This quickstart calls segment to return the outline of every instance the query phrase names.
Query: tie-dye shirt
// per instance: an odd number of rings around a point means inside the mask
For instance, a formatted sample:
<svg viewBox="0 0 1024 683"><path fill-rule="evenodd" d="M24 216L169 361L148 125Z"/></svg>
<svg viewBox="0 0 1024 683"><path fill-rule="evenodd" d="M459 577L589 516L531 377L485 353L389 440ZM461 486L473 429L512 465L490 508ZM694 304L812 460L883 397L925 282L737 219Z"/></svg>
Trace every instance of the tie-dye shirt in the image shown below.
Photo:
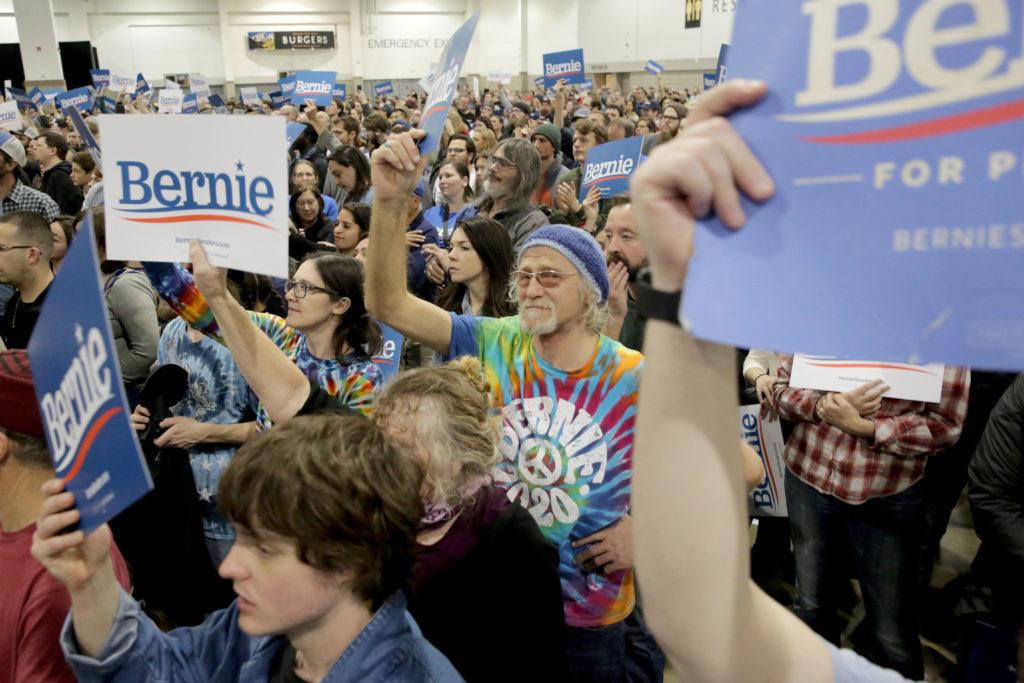
<svg viewBox="0 0 1024 683"><path fill-rule="evenodd" d="M571 544L617 522L629 510L634 428L643 356L602 335L593 355L578 371L565 372L549 365L534 352L531 336L521 331L518 316L498 319L452 314L451 357L467 355L479 357L502 417L501 460L494 475L496 483L507 488L508 497L530 510L544 535L558 547L566 623L576 627L597 627L618 622L630 615L635 602L632 570L610 573L586 572L572 562L575 555L585 548L573 548Z"/></svg>
<svg viewBox="0 0 1024 683"><path fill-rule="evenodd" d="M176 318L167 324L161 336L157 352L157 365L175 364L188 371L187 390L184 398L170 410L174 415L188 417L204 423L223 424L235 424L252 417L248 407L249 389L230 353L224 346L205 336L193 343L188 335L187 326L181 318ZM237 449L237 445L222 443L199 443L188 449L196 489L203 516L204 533L208 538L233 539L235 534L229 521L218 508L217 494L221 475Z"/></svg>
<svg viewBox="0 0 1024 683"><path fill-rule="evenodd" d="M381 370L364 353L350 353L340 358L326 359L318 358L309 351L306 338L302 333L288 326L284 319L274 315L249 311L250 318L299 368L310 379L322 387L341 404L365 414L371 413L374 392L382 383ZM191 274L178 264L146 262L144 267L157 292L186 323L207 335L220 340L219 329L211 311L195 284ZM272 425L261 401L257 407L257 422L262 430Z"/></svg>

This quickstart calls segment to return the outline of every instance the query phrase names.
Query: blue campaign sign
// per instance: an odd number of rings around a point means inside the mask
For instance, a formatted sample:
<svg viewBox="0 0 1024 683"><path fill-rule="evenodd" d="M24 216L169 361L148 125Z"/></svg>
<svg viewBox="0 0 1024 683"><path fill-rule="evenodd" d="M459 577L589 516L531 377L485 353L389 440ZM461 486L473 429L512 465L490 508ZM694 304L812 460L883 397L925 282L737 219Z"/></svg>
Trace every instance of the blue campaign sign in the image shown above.
<svg viewBox="0 0 1024 683"><path fill-rule="evenodd" d="M394 93L392 81L384 81L386 82L379 83L374 86L374 94L378 96L390 94Z"/></svg>
<svg viewBox="0 0 1024 683"><path fill-rule="evenodd" d="M45 94L39 87L35 87L27 93L32 104L37 108L43 104L47 99Z"/></svg>
<svg viewBox="0 0 1024 683"><path fill-rule="evenodd" d="M739 346L920 364L934 362L989 369L1024 369L1024 286L1019 275L1024 238L1020 196L1023 140L1022 3L986 2L987 25L980 31L981 16L964 3L935 16L925 13L933 3L895 0L836 14L816 9L817 3L747 3L737 10L729 69L739 76L766 81L770 95L757 107L734 116L733 123L774 177L777 197L761 206L746 201L747 226L736 233L711 220L697 229L683 312L698 336ZM789 28L786 41L763 31L768 22ZM752 313L751 298L771 304L771 314Z"/></svg>
<svg viewBox="0 0 1024 683"><path fill-rule="evenodd" d="M150 86L144 77L142 73L138 73L136 80L135 92L136 96L152 91Z"/></svg>
<svg viewBox="0 0 1024 683"><path fill-rule="evenodd" d="M33 102L25 91L14 87L7 88L9 93L16 101L19 109L26 109L33 106Z"/></svg>
<svg viewBox="0 0 1024 683"><path fill-rule="evenodd" d="M207 99L208 103L215 108L226 106L224 101L220 95L215 93L211 93Z"/></svg>
<svg viewBox="0 0 1024 683"><path fill-rule="evenodd" d="M294 76L279 79L279 84L281 88L281 93L289 98L295 92L296 80Z"/></svg>
<svg viewBox="0 0 1024 683"><path fill-rule="evenodd" d="M559 79L565 79L570 84L577 84L585 82L583 49L576 49L559 52L543 54L544 84L546 88L552 88Z"/></svg>
<svg viewBox="0 0 1024 683"><path fill-rule="evenodd" d="M286 127L286 133L287 147L290 148L304 131L307 124L296 122L289 122Z"/></svg>
<svg viewBox="0 0 1024 683"><path fill-rule="evenodd" d="M63 479L81 514L79 528L88 533L116 515L153 488L152 480L128 417L129 411L124 392L117 352L112 340L107 309L101 286L91 219L86 219L76 240L70 246L60 272L51 286L28 347L37 398L45 429L48 446L57 476Z"/></svg>
<svg viewBox="0 0 1024 683"><path fill-rule="evenodd" d="M347 96L347 88L346 84L340 83L335 83L332 93L332 97L335 99L345 100Z"/></svg>
<svg viewBox="0 0 1024 683"><path fill-rule="evenodd" d="M75 129L79 134L91 155L97 167L102 168L102 159L99 145L78 109L73 107L64 111L71 122Z"/></svg>
<svg viewBox="0 0 1024 683"><path fill-rule="evenodd" d="M382 332L383 344L381 352L373 357L372 360L382 373L383 381L387 382L397 374L403 350L404 338L398 331L385 324L377 322Z"/></svg>
<svg viewBox="0 0 1024 683"><path fill-rule="evenodd" d="M713 72L704 72L703 75L704 90L708 90L712 88L718 84L717 77L717 73Z"/></svg>
<svg viewBox="0 0 1024 683"><path fill-rule="evenodd" d="M599 187L603 199L628 191L630 178L641 162L643 136L635 136L603 144L595 147L588 152L578 199L582 201L593 187Z"/></svg>
<svg viewBox="0 0 1024 683"><path fill-rule="evenodd" d="M110 69L91 69L90 74L93 85L97 90L101 90L106 87L107 87L110 81Z"/></svg>
<svg viewBox="0 0 1024 683"><path fill-rule="evenodd" d="M102 108L108 113L115 113L117 102L113 93L108 90L104 90L99 100Z"/></svg>
<svg viewBox="0 0 1024 683"><path fill-rule="evenodd" d="M95 102L93 92L87 87L81 87L68 91L64 92L56 96L55 100L56 106L62 110L72 108L82 111L87 111L91 110Z"/></svg>
<svg viewBox="0 0 1024 683"><path fill-rule="evenodd" d="M731 47L727 44L722 44L720 50L716 68L715 77L716 84L719 84L727 80L729 49Z"/></svg>
<svg viewBox="0 0 1024 683"><path fill-rule="evenodd" d="M314 100L318 106L326 106L330 103L336 80L336 71L298 71L294 77L294 88L291 94L291 103L296 104L303 104L305 100Z"/></svg>
<svg viewBox="0 0 1024 683"><path fill-rule="evenodd" d="M193 114L198 113L198 98L196 94L191 93L182 97L182 103L181 114Z"/></svg>
<svg viewBox="0 0 1024 683"><path fill-rule="evenodd" d="M588 91L593 89L593 82L590 78L579 83L579 89L582 91Z"/></svg>
<svg viewBox="0 0 1024 683"><path fill-rule="evenodd" d="M451 102L457 91L460 73L479 18L479 11L470 17L452 36L442 54L438 65L433 73L434 77L430 87L419 127L425 131L426 135L419 143L420 154L430 154L438 148Z"/></svg>
<svg viewBox="0 0 1024 683"><path fill-rule="evenodd" d="M539 76L539 77L534 78L533 82L535 86L540 87L544 85L545 80L543 76Z"/></svg>
<svg viewBox="0 0 1024 683"><path fill-rule="evenodd" d="M656 75L663 73L664 67L660 64L653 60L649 60L644 67L646 72Z"/></svg>
<svg viewBox="0 0 1024 683"><path fill-rule="evenodd" d="M271 92L269 95L273 108L277 109L284 105L288 103L289 97L280 91L275 92Z"/></svg>

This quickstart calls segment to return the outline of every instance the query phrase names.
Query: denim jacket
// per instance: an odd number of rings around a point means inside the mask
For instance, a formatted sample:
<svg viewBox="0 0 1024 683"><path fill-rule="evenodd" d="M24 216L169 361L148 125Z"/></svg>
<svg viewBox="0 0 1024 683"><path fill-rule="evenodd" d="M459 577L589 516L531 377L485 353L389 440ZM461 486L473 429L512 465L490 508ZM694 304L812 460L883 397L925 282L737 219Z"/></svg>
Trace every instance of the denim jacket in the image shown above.
<svg viewBox="0 0 1024 683"><path fill-rule="evenodd" d="M61 645L66 659L80 681L86 683L101 681L199 683L265 683L269 679L272 662L287 640L280 636L251 637L239 629L237 604L212 614L199 626L162 633L142 611L135 600L122 590L117 614L101 656L96 659L80 654L69 614L61 634ZM406 609L406 598L400 591L387 600L335 663L323 683L458 682L464 681L446 658L427 641Z"/></svg>

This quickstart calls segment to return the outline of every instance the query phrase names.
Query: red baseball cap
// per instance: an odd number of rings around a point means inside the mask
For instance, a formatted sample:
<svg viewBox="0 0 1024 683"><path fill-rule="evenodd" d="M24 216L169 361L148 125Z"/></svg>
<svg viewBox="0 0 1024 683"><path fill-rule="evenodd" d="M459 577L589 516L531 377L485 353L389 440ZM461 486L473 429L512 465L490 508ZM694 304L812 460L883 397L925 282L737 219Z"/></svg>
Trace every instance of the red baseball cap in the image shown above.
<svg viewBox="0 0 1024 683"><path fill-rule="evenodd" d="M0 351L0 404L4 405L0 413L0 427L31 437L44 438L44 429L36 400L30 362L27 352L22 349Z"/></svg>

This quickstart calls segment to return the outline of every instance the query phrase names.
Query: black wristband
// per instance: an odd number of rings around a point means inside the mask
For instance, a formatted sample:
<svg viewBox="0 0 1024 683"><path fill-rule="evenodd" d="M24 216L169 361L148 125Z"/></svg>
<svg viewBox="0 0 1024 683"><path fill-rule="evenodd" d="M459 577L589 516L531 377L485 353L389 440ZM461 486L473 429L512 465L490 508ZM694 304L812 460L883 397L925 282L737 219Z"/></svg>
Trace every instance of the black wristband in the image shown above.
<svg viewBox="0 0 1024 683"><path fill-rule="evenodd" d="M659 320L668 322L680 326L679 313L682 291L672 292L666 292L654 289L647 283L640 281L637 285L637 309L642 317L649 320Z"/></svg>

